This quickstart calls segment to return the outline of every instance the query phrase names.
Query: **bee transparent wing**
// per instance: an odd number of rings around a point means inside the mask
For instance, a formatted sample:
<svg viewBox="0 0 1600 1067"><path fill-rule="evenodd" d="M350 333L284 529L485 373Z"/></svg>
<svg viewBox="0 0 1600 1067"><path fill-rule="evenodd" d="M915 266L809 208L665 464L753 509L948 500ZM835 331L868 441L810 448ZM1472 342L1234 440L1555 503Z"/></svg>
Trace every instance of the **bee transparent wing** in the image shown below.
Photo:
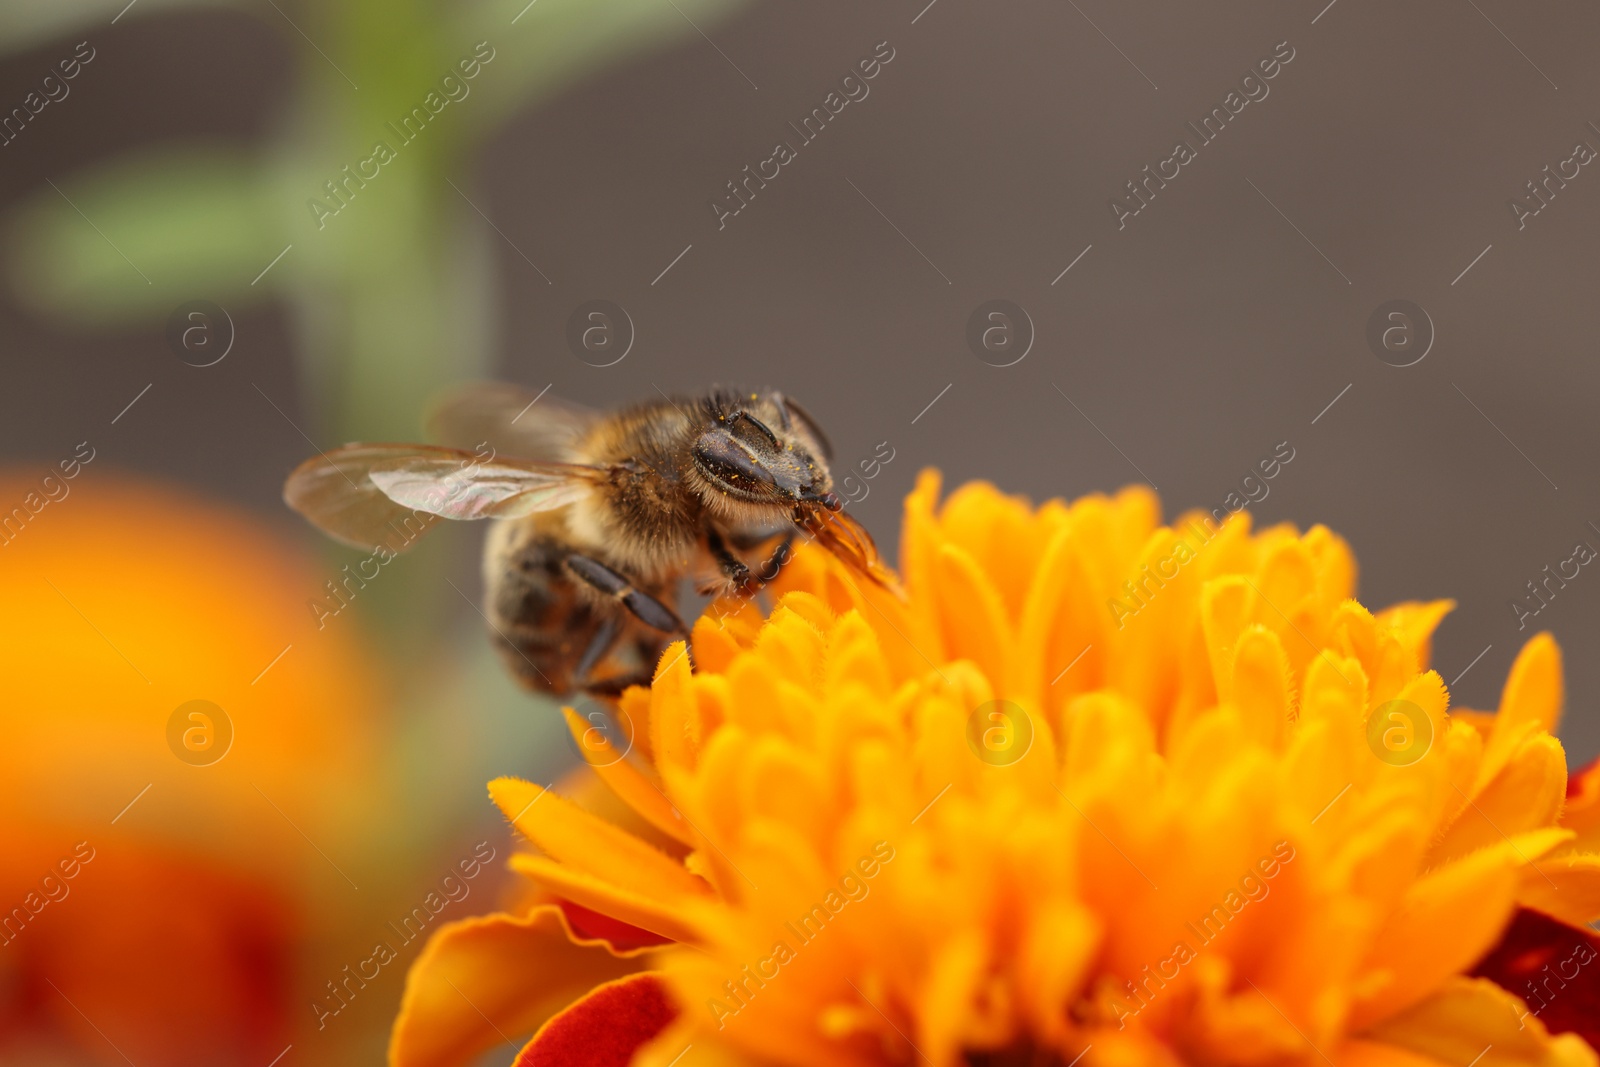
<svg viewBox="0 0 1600 1067"><path fill-rule="evenodd" d="M461 469L452 456L412 455L372 466L367 477L391 500L405 507L453 520L470 520L519 517L561 507L578 500L592 482L596 468L505 459L475 463Z"/></svg>
<svg viewBox="0 0 1600 1067"><path fill-rule="evenodd" d="M486 443L498 453L546 462L570 459L574 445L599 416L596 411L509 383L483 382L463 386L444 395L435 405L426 420L430 436L444 445L460 448L479 448Z"/></svg>
<svg viewBox="0 0 1600 1067"><path fill-rule="evenodd" d="M515 517L560 507L579 498L604 471L598 468L566 464L548 464L501 458L486 459L469 451L425 445L397 444L353 444L310 459L290 474L283 491L286 503L330 536L353 546L370 549L382 543L409 545L421 531L431 527L439 518L461 520Z"/></svg>
<svg viewBox="0 0 1600 1067"><path fill-rule="evenodd" d="M905 594L894 571L884 564L871 536L856 520L843 511L832 512L821 509L798 509L794 518L797 525L811 534L819 544L844 563L877 585L904 599Z"/></svg>

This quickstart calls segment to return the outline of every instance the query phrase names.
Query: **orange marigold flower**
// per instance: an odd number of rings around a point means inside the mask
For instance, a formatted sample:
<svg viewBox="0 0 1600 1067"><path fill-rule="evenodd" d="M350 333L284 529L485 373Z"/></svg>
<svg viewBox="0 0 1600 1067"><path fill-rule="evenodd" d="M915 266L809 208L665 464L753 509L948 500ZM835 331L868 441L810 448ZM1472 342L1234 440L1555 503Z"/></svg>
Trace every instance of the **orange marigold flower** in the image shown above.
<svg viewBox="0 0 1600 1067"><path fill-rule="evenodd" d="M567 713L593 771L571 799L514 778L491 782L491 797L534 847L511 862L545 894L521 910L444 929L412 972L391 1056L402 1067L460 1063L507 1033L541 1027L517 1063L676 1065L1327 1064L1342 1067L1527 1064L1593 1067L1600 1060L1576 1023L1600 1010L1598 940L1583 928L1600 916L1600 779L1580 778L1569 806L1565 754L1552 733L1561 704L1560 652L1545 634L1530 641L1513 667L1498 713L1447 712L1448 688L1427 664L1431 634L1452 603L1408 603L1374 614L1353 599L1356 561L1327 528L1252 530L1244 512L1219 525L1198 512L1162 527L1156 498L1143 488L1033 508L982 483L963 487L940 507L938 478L928 473L907 501L901 558L906 600L862 584L823 552L801 551L768 618L750 604L720 604L694 627L693 658L669 648L650 688L625 693L618 717L636 728L629 759ZM1528 965L1549 957L1566 979L1540 985Z"/></svg>

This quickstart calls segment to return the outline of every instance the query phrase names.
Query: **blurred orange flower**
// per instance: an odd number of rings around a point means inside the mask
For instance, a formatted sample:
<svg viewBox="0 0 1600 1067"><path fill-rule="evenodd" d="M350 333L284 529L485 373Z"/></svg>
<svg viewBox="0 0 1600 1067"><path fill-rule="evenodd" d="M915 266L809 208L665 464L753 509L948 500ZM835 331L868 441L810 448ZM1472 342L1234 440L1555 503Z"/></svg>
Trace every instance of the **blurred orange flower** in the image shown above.
<svg viewBox="0 0 1600 1067"><path fill-rule="evenodd" d="M69 481L17 470L0 475L0 582L6 604L0 614L0 729L0 838L7 844L0 870L0 1062L134 1062L141 1066L270 1062L312 1022L311 963L302 949L343 926L355 892L330 857L347 856L374 814L370 797L376 679L352 627L317 632L305 604L322 584L317 570L248 517L179 491L120 477L100 460ZM206 700L197 719L179 706Z"/></svg>

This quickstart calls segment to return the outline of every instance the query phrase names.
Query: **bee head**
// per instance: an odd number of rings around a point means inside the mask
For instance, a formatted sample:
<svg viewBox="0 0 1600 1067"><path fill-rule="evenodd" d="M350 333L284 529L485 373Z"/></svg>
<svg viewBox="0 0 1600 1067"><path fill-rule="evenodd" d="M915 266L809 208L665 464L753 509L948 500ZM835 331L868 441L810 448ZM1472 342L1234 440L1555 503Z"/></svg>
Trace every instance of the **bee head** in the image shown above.
<svg viewBox="0 0 1600 1067"><path fill-rule="evenodd" d="M706 419L691 448L692 462L702 481L707 503L717 508L731 501L758 506L821 508L837 512L843 505L833 490L827 461L830 451L826 438L800 407L780 394L730 394L713 397L705 407Z"/></svg>

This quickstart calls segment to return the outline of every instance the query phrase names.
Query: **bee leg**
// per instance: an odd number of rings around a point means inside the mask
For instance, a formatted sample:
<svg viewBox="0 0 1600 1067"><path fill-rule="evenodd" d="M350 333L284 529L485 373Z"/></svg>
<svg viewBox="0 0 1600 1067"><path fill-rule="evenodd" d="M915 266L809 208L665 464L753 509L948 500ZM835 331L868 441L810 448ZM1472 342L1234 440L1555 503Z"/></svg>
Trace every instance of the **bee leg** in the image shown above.
<svg viewBox="0 0 1600 1067"><path fill-rule="evenodd" d="M612 615L603 620L583 652L573 673L575 689L588 689L591 684L591 677L595 668L614 645L622 629L622 623L619 617Z"/></svg>
<svg viewBox="0 0 1600 1067"><path fill-rule="evenodd" d="M731 551L719 532L713 528L707 528L706 537L708 551L716 562L730 589L747 596L752 587L752 579L749 567ZM715 592L714 588L701 592Z"/></svg>
<svg viewBox="0 0 1600 1067"><path fill-rule="evenodd" d="M604 678L583 684L583 689L588 695L599 698L618 699L628 688L639 686L647 688L652 684L653 676L651 672L640 671L636 673Z"/></svg>
<svg viewBox="0 0 1600 1067"><path fill-rule="evenodd" d="M766 561L762 563L757 578L758 582L763 585L776 579L782 569L793 557L793 545L795 538L795 533L791 532L786 534Z"/></svg>
<svg viewBox="0 0 1600 1067"><path fill-rule="evenodd" d="M614 598L643 623L662 632L686 637L689 629L671 608L658 599L635 588L625 577L609 567L589 557L574 554L566 557L565 562L568 571L599 591Z"/></svg>
<svg viewBox="0 0 1600 1067"><path fill-rule="evenodd" d="M667 643L641 633L635 633L635 648L639 657L645 665L633 671L607 677L584 681L583 688L590 696L607 699L618 699L627 688L638 686L649 689L659 671ZM679 657L687 660L692 671L696 669L692 643L686 640L684 651ZM670 666L676 663L675 659L664 665Z"/></svg>

